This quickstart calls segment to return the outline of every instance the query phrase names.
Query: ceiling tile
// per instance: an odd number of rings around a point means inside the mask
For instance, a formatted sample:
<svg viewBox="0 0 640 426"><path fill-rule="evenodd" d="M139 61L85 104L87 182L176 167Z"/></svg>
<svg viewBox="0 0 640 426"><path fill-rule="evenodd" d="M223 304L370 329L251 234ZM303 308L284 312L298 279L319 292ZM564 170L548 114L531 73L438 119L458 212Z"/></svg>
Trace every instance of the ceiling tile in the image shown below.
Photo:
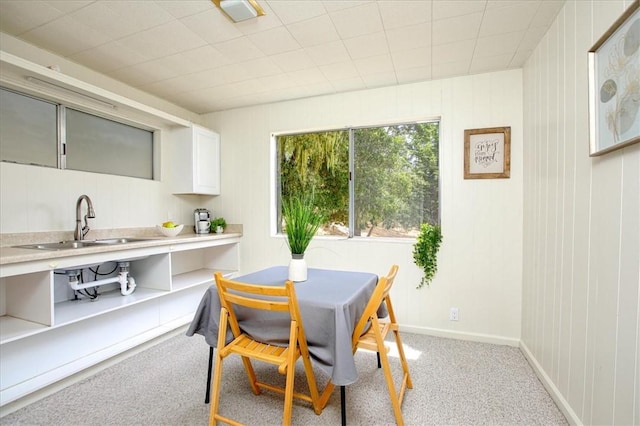
<svg viewBox="0 0 640 426"><path fill-rule="evenodd" d="M351 8L340 10L329 14L337 31L341 38L346 39L382 31L383 28L377 4L372 2Z"/></svg>
<svg viewBox="0 0 640 426"><path fill-rule="evenodd" d="M381 72L379 73L374 73L361 76L364 83L367 88L373 88L387 86L392 86L398 83L396 76L394 72Z"/></svg>
<svg viewBox="0 0 640 426"><path fill-rule="evenodd" d="M338 1L332 0L325 0L323 2L325 9L329 12L334 12L367 4L372 2L372 0L342 0Z"/></svg>
<svg viewBox="0 0 640 426"><path fill-rule="evenodd" d="M108 1L92 3L89 7L103 3L117 14L121 19L136 23L140 31L146 29L172 21L174 17L155 2L147 0L148 1Z"/></svg>
<svg viewBox="0 0 640 426"><path fill-rule="evenodd" d="M437 63L446 63L466 61L469 65L473 53L476 41L474 40L465 40L467 41L462 41L443 45L433 46L432 51L432 60L434 65Z"/></svg>
<svg viewBox="0 0 640 426"><path fill-rule="evenodd" d="M287 27L292 36L304 47L311 47L338 40L339 37L331 20L327 14L319 17L300 22L293 23Z"/></svg>
<svg viewBox="0 0 640 426"><path fill-rule="evenodd" d="M344 44L349 54L352 59L357 59L370 56L374 56L389 53L386 37L384 32L379 32L377 33L369 34L344 40Z"/></svg>
<svg viewBox="0 0 640 426"><path fill-rule="evenodd" d="M363 76L370 74L374 74L394 72L393 62L390 55L386 54L387 55L383 55L355 60L354 63L360 75Z"/></svg>
<svg viewBox="0 0 640 426"><path fill-rule="evenodd" d="M282 70L286 72L299 70L316 66L316 65L311 58L307 52L307 51L301 49L295 51L287 52L280 54L271 56L278 65L279 65Z"/></svg>
<svg viewBox="0 0 640 426"><path fill-rule="evenodd" d="M271 58L266 57L256 59L244 62L241 64L239 64L245 71L249 78L258 78L264 76L274 75L282 72L281 68Z"/></svg>
<svg viewBox="0 0 640 426"><path fill-rule="evenodd" d="M476 73L481 73L485 72L494 71L507 68L514 54L505 54L503 55L480 57L473 57L471 64L471 72Z"/></svg>
<svg viewBox="0 0 640 426"><path fill-rule="evenodd" d="M342 92L360 90L367 88L364 83L361 78L362 77L357 76L357 77L350 78L342 80L335 80L331 81L332 86L336 92Z"/></svg>
<svg viewBox="0 0 640 426"><path fill-rule="evenodd" d="M431 62L431 48L425 47L416 49L399 51L400 52L392 52L392 57L395 71L402 70L411 69L419 67L428 67Z"/></svg>
<svg viewBox="0 0 640 426"><path fill-rule="evenodd" d="M487 37L482 37L477 40L476 49L475 47L474 57L479 57L494 56L504 54L514 54L525 32L516 32L514 33L495 35Z"/></svg>
<svg viewBox="0 0 640 426"><path fill-rule="evenodd" d="M6 1L0 1L0 30L10 34L19 34L47 23L63 15L62 12L53 6L41 1L34 1L26 2L22 0L16 1Z"/></svg>
<svg viewBox="0 0 640 426"><path fill-rule="evenodd" d="M212 44L241 37L243 33L218 11L214 8L203 12L180 19L180 21L192 31L204 40Z"/></svg>
<svg viewBox="0 0 640 426"><path fill-rule="evenodd" d="M171 22L137 33L120 40L138 52L154 58L168 56L184 50L188 50L207 44L204 40L192 32L179 21L171 21Z"/></svg>
<svg viewBox="0 0 640 426"><path fill-rule="evenodd" d="M359 76L358 71L354 65L350 60L346 62L336 63L328 65L324 65L320 67L321 71L329 81L336 80L342 80L354 78Z"/></svg>
<svg viewBox="0 0 640 426"><path fill-rule="evenodd" d="M532 27L542 26L543 27L548 28L550 23L557 16L559 12L562 8L565 2L558 0L546 0L541 2L540 6L535 15L531 23Z"/></svg>
<svg viewBox="0 0 640 426"><path fill-rule="evenodd" d="M264 91L281 90L292 86L295 84L284 74L276 74L257 78Z"/></svg>
<svg viewBox="0 0 640 426"><path fill-rule="evenodd" d="M431 21L431 15L432 1L399 0L397 1L389 1L379 2L379 9L382 19L383 25L386 30L410 25L426 23Z"/></svg>
<svg viewBox="0 0 640 426"><path fill-rule="evenodd" d="M433 44L436 45L450 43L458 41L473 39L477 37L482 19L482 13L474 13L466 15L434 21L433 26Z"/></svg>
<svg viewBox="0 0 640 426"><path fill-rule="evenodd" d="M525 33L523 37L520 42L519 48L526 50L532 50L540 41L546 32L548 30L544 27L530 27Z"/></svg>
<svg viewBox="0 0 640 426"><path fill-rule="evenodd" d="M299 44L284 27L278 27L248 36L252 43L260 49L265 55L272 55L294 50L298 50L301 46Z"/></svg>
<svg viewBox="0 0 640 426"><path fill-rule="evenodd" d="M173 79L165 80L142 85L138 87L141 90L149 92L154 94L160 97L177 97L179 94L184 93L184 89L183 85L177 83L181 79Z"/></svg>
<svg viewBox="0 0 640 426"><path fill-rule="evenodd" d="M436 63L432 64L432 78L437 79L464 75L468 74L470 66L470 59L465 57L465 60L453 62L443 63Z"/></svg>
<svg viewBox="0 0 640 426"><path fill-rule="evenodd" d="M426 66L424 67L420 67L397 70L396 73L397 79L399 84L403 84L422 81L429 80L431 79L431 66Z"/></svg>
<svg viewBox="0 0 640 426"><path fill-rule="evenodd" d="M233 63L211 70L210 69L197 74L201 75L203 80L209 77L216 83L209 85L212 86L216 86L228 84L250 79L251 77L247 69L240 64Z"/></svg>
<svg viewBox="0 0 640 426"><path fill-rule="evenodd" d="M309 68L307 69L295 71L288 73L289 76L297 85L302 86L322 82L326 82L326 78L319 68Z"/></svg>
<svg viewBox="0 0 640 426"><path fill-rule="evenodd" d="M84 64L95 70L105 73L118 69L131 66L151 59L129 48L128 46L117 41L113 41L94 48L85 50L69 57L75 62Z"/></svg>
<svg viewBox="0 0 640 426"><path fill-rule="evenodd" d="M486 5L486 0L438 0L433 2L433 21L480 12L484 12Z"/></svg>
<svg viewBox="0 0 640 426"><path fill-rule="evenodd" d="M326 11L322 2L312 0L308 1L292 0L271 0L266 2L283 24L289 24L305 20L326 14Z"/></svg>
<svg viewBox="0 0 640 426"><path fill-rule="evenodd" d="M123 16L113 9L108 2L95 2L90 5L70 14L72 18L89 26L94 30L100 32L108 40L116 40L147 28L152 25L143 28L131 17L127 15Z"/></svg>
<svg viewBox="0 0 640 426"><path fill-rule="evenodd" d="M480 30L479 37L484 37L492 35L509 33L526 30L530 25L534 15L535 15L539 5L537 1L532 1L514 5L491 9L487 9L484 16Z"/></svg>
<svg viewBox="0 0 640 426"><path fill-rule="evenodd" d="M96 0L48 0L44 2L64 13L69 13L84 7L94 2ZM32 2L35 3L41 3L39 2Z"/></svg>
<svg viewBox="0 0 640 426"><path fill-rule="evenodd" d="M57 52L63 56L68 56L81 51L95 47L110 41L110 39L80 22L68 16L64 16L49 23L41 26L22 34L22 38L31 43L51 51ZM57 35L53 38L51 34Z"/></svg>
<svg viewBox="0 0 640 426"><path fill-rule="evenodd" d="M388 45L391 52L396 51L408 50L423 47L428 47L431 43L431 24L417 24L419 25L414 25L393 29L386 32Z"/></svg>
<svg viewBox="0 0 640 426"><path fill-rule="evenodd" d="M347 49L341 41L337 41L306 49L307 52L315 64L319 65L323 65L345 61L350 59Z"/></svg>
<svg viewBox="0 0 640 426"><path fill-rule="evenodd" d="M156 4L176 18L182 18L210 10L215 6L209 1L196 1L192 0L188 1L182 0L155 0Z"/></svg>
<svg viewBox="0 0 640 426"><path fill-rule="evenodd" d="M215 44L214 47L216 48L232 62L240 62L264 56L264 54L246 37L239 38Z"/></svg>
<svg viewBox="0 0 640 426"><path fill-rule="evenodd" d="M191 50L183 51L169 57L170 58L175 58L176 63L180 63L191 72L214 68L229 64L229 59L213 46L205 45Z"/></svg>

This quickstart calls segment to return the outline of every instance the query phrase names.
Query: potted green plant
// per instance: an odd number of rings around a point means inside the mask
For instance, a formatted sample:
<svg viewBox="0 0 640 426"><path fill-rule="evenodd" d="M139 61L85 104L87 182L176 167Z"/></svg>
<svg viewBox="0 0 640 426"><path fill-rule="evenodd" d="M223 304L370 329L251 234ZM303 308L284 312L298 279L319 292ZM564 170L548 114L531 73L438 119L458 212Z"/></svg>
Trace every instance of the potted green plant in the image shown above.
<svg viewBox="0 0 640 426"><path fill-rule="evenodd" d="M422 269L424 274L419 285L417 287L419 290L425 284L429 285L437 270L437 256L442 239L441 229L439 225L434 225L427 223L423 223L418 236L414 245L413 253L414 263Z"/></svg>
<svg viewBox="0 0 640 426"><path fill-rule="evenodd" d="M304 195L292 196L283 200L282 205L282 217L283 217L287 242L292 257L289 269L289 279L293 281L305 281L307 277L307 272L306 263L304 259L304 254L308 246L325 219L323 215L318 211L314 204L314 196L305 194Z"/></svg>
<svg viewBox="0 0 640 426"><path fill-rule="evenodd" d="M211 231L216 233L220 233L224 232L225 227L226 228L227 224L225 219L221 217L213 219L210 223L210 229Z"/></svg>

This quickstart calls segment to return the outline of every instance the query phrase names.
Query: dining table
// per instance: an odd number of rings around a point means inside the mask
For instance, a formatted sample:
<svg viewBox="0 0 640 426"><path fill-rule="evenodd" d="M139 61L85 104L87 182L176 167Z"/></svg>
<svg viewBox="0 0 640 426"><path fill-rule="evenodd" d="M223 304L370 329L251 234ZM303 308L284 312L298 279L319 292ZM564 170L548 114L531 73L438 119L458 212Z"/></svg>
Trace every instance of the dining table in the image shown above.
<svg viewBox="0 0 640 426"><path fill-rule="evenodd" d="M345 403L345 386L355 383L358 377L352 346L352 333L368 302L375 289L378 279L376 274L365 272L308 268L307 280L294 283L296 294L306 336L312 364L328 375L333 383L341 388L342 423L346 424ZM287 345L289 337L289 322L271 312L258 312L254 310L236 310L240 328L256 340L276 345ZM202 335L210 348L210 357L209 382L211 374L211 358L217 343L219 317L221 306L215 282L205 292L187 332L187 336ZM288 277L288 266L274 266L262 270L233 278L233 280L245 283L265 285L284 285ZM378 313L380 317L386 316L386 308L382 304ZM230 329L227 329L227 342L234 338Z"/></svg>

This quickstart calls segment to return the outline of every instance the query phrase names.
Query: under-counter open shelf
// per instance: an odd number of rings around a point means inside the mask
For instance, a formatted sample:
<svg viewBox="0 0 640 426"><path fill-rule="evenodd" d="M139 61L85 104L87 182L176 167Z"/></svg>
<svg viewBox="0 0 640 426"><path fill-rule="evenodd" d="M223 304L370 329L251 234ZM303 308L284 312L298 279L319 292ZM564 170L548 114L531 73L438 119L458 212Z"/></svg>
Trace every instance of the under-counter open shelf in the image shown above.
<svg viewBox="0 0 640 426"><path fill-rule="evenodd" d="M0 399L3 405L145 341L161 335L189 322L207 288L214 282L214 272L221 271L227 276L232 276L239 271L239 236L230 236L222 239L191 239L183 243L167 242L166 246L133 249L100 253L78 251L77 255L51 260L40 260L3 270L0 279L0 349L3 355L0 372L3 378ZM129 261L128 272L135 280L136 290L128 295L122 295L119 282L111 282L98 286L99 296L95 300L82 296L77 297L69 284L69 275L73 276L75 270L82 270L82 283L87 284L99 279L116 277L121 270L118 264L123 258ZM46 362L25 362L25 357L30 358L40 353L47 354ZM96 274L96 265L101 273Z"/></svg>
<svg viewBox="0 0 640 426"><path fill-rule="evenodd" d="M119 290L111 290L102 294L95 300L86 299L72 300L57 303L54 305L55 319L55 325L60 326L86 319L128 306L166 295L167 291L156 290L138 287L135 292L130 295L122 296Z"/></svg>
<svg viewBox="0 0 640 426"><path fill-rule="evenodd" d="M50 328L49 326L17 318L8 315L0 316L0 326L1 334L0 345L11 342L11 341L22 338L45 331Z"/></svg>

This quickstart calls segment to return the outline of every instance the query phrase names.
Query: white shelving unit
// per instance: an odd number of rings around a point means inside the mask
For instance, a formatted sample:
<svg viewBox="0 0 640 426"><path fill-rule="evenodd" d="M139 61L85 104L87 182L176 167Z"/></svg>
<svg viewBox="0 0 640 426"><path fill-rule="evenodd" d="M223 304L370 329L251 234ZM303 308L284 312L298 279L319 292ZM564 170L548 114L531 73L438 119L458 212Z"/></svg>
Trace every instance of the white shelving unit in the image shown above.
<svg viewBox="0 0 640 426"><path fill-rule="evenodd" d="M24 265L16 275L0 277L0 351L2 355L0 401L3 405L144 342L190 322L204 292L212 284L214 271L221 271L231 276L239 270L239 237L224 238L149 248L147 256L144 249L69 257L62 261L52 262L50 269L42 270L43 262L33 262L34 271L29 271L28 265ZM104 263L112 263L133 254L129 267L130 275L135 278L136 288L132 294L123 296L117 283L101 286L97 300L86 298L74 298L64 271ZM45 359L38 358L38 354L46 354ZM105 265L104 270L114 269Z"/></svg>

